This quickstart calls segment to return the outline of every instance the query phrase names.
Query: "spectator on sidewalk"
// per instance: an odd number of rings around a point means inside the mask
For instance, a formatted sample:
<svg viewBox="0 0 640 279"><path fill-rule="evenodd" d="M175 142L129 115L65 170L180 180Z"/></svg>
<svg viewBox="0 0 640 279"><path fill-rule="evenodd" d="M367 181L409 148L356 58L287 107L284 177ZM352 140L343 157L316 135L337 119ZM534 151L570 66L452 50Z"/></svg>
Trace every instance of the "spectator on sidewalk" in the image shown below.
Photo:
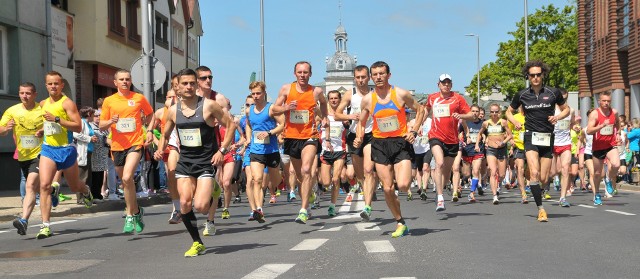
<svg viewBox="0 0 640 279"><path fill-rule="evenodd" d="M91 158L94 147L94 143L97 142L97 137L88 122L89 119L93 119L94 110L90 107L86 106L79 109L82 125L81 133L73 132L73 136L76 142L77 147L76 147L78 155L77 159L79 168L79 177L85 184L90 186L91 193L96 199L100 197L100 188L96 189L94 188L90 174L91 170ZM82 194L78 193L77 203L83 205Z"/></svg>
<svg viewBox="0 0 640 279"><path fill-rule="evenodd" d="M95 111L90 125L93 130L97 140L94 145L93 153L91 159L91 181L92 179L91 189L100 189L100 196L104 199L108 199L107 183L105 183L105 174L108 168L107 164L109 148L106 143L106 139L108 132L99 130L99 120L101 112L99 109Z"/></svg>

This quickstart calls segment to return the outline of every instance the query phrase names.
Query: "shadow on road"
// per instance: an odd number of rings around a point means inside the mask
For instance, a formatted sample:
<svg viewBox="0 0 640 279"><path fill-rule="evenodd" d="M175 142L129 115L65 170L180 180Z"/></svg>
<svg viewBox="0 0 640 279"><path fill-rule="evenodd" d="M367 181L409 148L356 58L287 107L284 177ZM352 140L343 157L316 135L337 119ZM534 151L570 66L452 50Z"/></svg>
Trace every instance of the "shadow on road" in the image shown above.
<svg viewBox="0 0 640 279"><path fill-rule="evenodd" d="M206 252L207 254L211 253L218 254L227 254L239 251L253 249L258 249L262 248L277 245L275 244L250 243L250 244L231 245L219 246L208 248L207 248Z"/></svg>

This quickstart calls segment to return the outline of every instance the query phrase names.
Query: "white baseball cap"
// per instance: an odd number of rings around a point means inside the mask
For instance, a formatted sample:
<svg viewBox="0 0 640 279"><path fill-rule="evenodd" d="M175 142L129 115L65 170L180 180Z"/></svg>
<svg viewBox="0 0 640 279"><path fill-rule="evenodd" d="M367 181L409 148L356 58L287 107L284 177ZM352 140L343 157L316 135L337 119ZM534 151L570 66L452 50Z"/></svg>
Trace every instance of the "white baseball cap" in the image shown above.
<svg viewBox="0 0 640 279"><path fill-rule="evenodd" d="M441 74L439 77L439 81L441 82L447 79L450 79L448 80L452 81L452 79L450 75L445 73L446 74Z"/></svg>

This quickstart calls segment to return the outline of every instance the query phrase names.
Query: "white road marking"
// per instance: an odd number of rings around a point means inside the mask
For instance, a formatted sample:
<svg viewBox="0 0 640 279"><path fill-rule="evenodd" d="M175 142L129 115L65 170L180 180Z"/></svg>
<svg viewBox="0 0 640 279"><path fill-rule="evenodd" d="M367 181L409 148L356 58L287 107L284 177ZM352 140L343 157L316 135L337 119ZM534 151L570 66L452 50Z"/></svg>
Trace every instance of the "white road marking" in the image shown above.
<svg viewBox="0 0 640 279"><path fill-rule="evenodd" d="M586 208L597 208L595 206L587 205L579 204L578 206Z"/></svg>
<svg viewBox="0 0 640 279"><path fill-rule="evenodd" d="M341 230L343 226L338 226L324 229L325 226L322 227L322 228L317 231L328 232L332 232L339 231Z"/></svg>
<svg viewBox="0 0 640 279"><path fill-rule="evenodd" d="M337 216L332 218L334 220L342 220L347 219L360 218L360 217L359 213L353 213L349 214L341 214Z"/></svg>
<svg viewBox="0 0 640 279"><path fill-rule="evenodd" d="M0 233L5 233L10 231L0 231Z"/></svg>
<svg viewBox="0 0 640 279"><path fill-rule="evenodd" d="M79 220L61 220L63 221L50 222L50 225L54 225L66 223L75 222ZM31 227L38 227L41 225L30 225L32 226L28 226Z"/></svg>
<svg viewBox="0 0 640 279"><path fill-rule="evenodd" d="M296 264L266 264L243 277L243 279L267 279L276 278L280 275L286 272Z"/></svg>
<svg viewBox="0 0 640 279"><path fill-rule="evenodd" d="M338 212L345 213L350 211L351 205L353 203L349 202L344 202L340 207L338 211Z"/></svg>
<svg viewBox="0 0 640 279"><path fill-rule="evenodd" d="M636 214L620 211L614 210L613 210L606 210L604 211L615 213L624 215L629 216L635 216Z"/></svg>
<svg viewBox="0 0 640 279"><path fill-rule="evenodd" d="M327 239L306 239L304 240L294 247L289 250L293 251L309 251L318 249L323 244L329 240Z"/></svg>
<svg viewBox="0 0 640 279"><path fill-rule="evenodd" d="M389 240L385 240L381 241L364 241L365 246L368 252L371 253L383 253L394 252L396 251L392 245Z"/></svg>
<svg viewBox="0 0 640 279"><path fill-rule="evenodd" d="M356 201L355 211L358 212L362 211L363 210L365 206L365 202L361 200L357 202Z"/></svg>
<svg viewBox="0 0 640 279"><path fill-rule="evenodd" d="M382 279L416 279L416 277L382 277L384 278L379 278Z"/></svg>
<svg viewBox="0 0 640 279"><path fill-rule="evenodd" d="M355 225L358 231L380 231L381 229L374 223L357 223L353 225Z"/></svg>

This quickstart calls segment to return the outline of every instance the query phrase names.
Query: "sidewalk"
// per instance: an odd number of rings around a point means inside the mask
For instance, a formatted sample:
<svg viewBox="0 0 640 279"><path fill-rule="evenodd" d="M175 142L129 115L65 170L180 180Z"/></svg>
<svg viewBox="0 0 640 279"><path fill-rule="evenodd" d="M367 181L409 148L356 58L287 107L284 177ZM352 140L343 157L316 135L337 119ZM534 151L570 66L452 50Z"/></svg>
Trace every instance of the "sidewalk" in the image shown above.
<svg viewBox="0 0 640 279"><path fill-rule="evenodd" d="M76 195L69 192L69 187L63 187L60 192L73 198L71 200L61 201L57 207L52 209L51 217L60 217L78 214L83 214L110 211L120 211L124 210L125 206L124 200L110 200L108 201L96 200L91 208L87 208L83 205L76 204ZM14 191L0 191L0 222L8 222L21 215L22 211L21 198L18 190ZM157 204L164 204L172 202L170 198L167 194L158 194L145 198L138 198L138 204L144 207ZM30 219L35 220L39 220L40 216L40 209L37 205L34 209Z"/></svg>

